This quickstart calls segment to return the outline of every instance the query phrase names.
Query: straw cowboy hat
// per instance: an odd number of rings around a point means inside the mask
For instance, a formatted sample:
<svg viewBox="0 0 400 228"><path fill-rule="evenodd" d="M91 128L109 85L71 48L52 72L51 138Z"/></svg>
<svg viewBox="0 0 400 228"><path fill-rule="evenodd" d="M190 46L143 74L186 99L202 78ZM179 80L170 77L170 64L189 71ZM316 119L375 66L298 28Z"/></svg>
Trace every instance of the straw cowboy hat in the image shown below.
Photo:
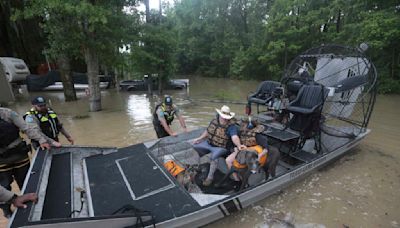
<svg viewBox="0 0 400 228"><path fill-rule="evenodd" d="M224 105L220 108L222 109L216 109L217 113L223 118L228 120L233 118L235 115L235 113L231 112L230 113L230 108L228 106Z"/></svg>

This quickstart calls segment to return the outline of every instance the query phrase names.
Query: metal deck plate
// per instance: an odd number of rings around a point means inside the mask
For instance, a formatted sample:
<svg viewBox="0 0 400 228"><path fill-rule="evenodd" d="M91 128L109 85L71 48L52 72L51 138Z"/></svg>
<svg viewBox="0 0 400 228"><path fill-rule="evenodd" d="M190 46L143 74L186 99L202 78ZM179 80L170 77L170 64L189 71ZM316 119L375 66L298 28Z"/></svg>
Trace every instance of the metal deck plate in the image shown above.
<svg viewBox="0 0 400 228"><path fill-rule="evenodd" d="M160 165L152 156L147 153L147 150L142 143L137 145L121 149L116 153L105 155L88 157L85 160L87 168L87 173L94 216L106 215L110 215L125 205L129 204L141 210L152 212L157 222L172 218L200 208L199 204L185 191L181 187L176 184L175 179L163 170Z"/></svg>
<svg viewBox="0 0 400 228"><path fill-rule="evenodd" d="M291 156L295 158L305 162L309 162L315 159L321 155L322 154L314 154L306 151L300 150L296 152L291 154Z"/></svg>
<svg viewBox="0 0 400 228"><path fill-rule="evenodd" d="M262 133L268 136L279 140L283 142L299 138L299 134L298 134L287 129L286 130L282 130L272 127L267 127L267 130L266 130Z"/></svg>
<svg viewBox="0 0 400 228"><path fill-rule="evenodd" d="M68 153L63 154L53 155L52 162L50 170L50 174L48 178L48 183L46 191L46 196L44 202L42 215L41 219L68 218L70 218L72 209L71 204L71 155L72 154Z"/></svg>

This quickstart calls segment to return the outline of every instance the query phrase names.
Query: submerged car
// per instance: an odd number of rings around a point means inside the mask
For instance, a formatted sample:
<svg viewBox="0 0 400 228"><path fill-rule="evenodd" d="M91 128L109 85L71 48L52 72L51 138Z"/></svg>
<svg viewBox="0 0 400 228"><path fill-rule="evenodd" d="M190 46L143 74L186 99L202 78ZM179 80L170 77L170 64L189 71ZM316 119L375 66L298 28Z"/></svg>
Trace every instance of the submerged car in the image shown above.
<svg viewBox="0 0 400 228"><path fill-rule="evenodd" d="M149 84L147 80L143 79L144 80L128 80L120 81L119 86L120 84L120 90L125 91L147 91L148 89L148 84ZM165 87L165 89L170 90L178 90L187 88L189 84L189 80L187 79L171 79ZM158 88L158 83L156 79L152 79L152 90L157 90Z"/></svg>

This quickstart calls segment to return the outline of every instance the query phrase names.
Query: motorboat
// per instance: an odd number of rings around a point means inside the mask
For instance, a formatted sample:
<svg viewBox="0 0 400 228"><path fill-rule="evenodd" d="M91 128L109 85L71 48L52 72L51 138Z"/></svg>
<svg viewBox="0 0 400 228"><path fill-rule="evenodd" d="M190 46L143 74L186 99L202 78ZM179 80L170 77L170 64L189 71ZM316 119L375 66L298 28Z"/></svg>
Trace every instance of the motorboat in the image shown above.
<svg viewBox="0 0 400 228"><path fill-rule="evenodd" d="M286 122L280 122L264 116L268 114L260 111L252 116L259 119L266 129L261 133L268 137L270 145L280 149L281 156L277 166L275 177L267 177L262 169L250 176L246 188L240 189L235 181L228 180L224 186L203 186L202 182L208 171L208 155L202 157L193 149L193 140L203 132L204 128L199 129L173 137L168 137L137 144L123 148L70 146L52 149L51 154L41 150L36 153L23 187L23 192L36 192L39 196L38 204L31 204L25 209L17 209L10 220L9 227L125 227L198 227L228 216L279 191L339 158L358 145L369 133L368 124L375 102L377 82L377 73L373 64L359 48L334 45L325 45L305 51L292 61L278 86L289 92L292 83L300 85L297 91L292 89L291 94L285 96L291 101L284 109L290 119ZM187 170L193 171L188 185L184 185L166 169L165 163L170 160L175 161ZM218 162L218 169L214 177L215 182L222 178L227 169L224 159L220 158Z"/></svg>

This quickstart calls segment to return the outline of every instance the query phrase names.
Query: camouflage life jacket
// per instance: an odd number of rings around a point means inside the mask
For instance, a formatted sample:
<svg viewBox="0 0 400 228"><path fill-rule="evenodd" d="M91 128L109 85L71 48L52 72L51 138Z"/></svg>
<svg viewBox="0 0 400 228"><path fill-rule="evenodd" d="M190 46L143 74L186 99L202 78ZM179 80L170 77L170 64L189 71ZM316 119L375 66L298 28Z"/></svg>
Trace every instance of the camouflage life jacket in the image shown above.
<svg viewBox="0 0 400 228"><path fill-rule="evenodd" d="M241 125L240 132L240 139L243 145L244 145L248 147L257 145L256 138L256 134L264 131L265 127L261 124L258 125L252 129L247 129L247 123L245 127L243 122Z"/></svg>
<svg viewBox="0 0 400 228"><path fill-rule="evenodd" d="M216 118L211 121L207 129L208 135L208 142L212 145L218 147L226 148L229 141L230 140L227 134L227 130L230 125L234 123L233 119L229 121L229 123L225 125L221 125L218 120L218 118Z"/></svg>
<svg viewBox="0 0 400 228"><path fill-rule="evenodd" d="M0 148L6 147L20 137L18 127L16 126L12 123L10 123L0 118Z"/></svg>

